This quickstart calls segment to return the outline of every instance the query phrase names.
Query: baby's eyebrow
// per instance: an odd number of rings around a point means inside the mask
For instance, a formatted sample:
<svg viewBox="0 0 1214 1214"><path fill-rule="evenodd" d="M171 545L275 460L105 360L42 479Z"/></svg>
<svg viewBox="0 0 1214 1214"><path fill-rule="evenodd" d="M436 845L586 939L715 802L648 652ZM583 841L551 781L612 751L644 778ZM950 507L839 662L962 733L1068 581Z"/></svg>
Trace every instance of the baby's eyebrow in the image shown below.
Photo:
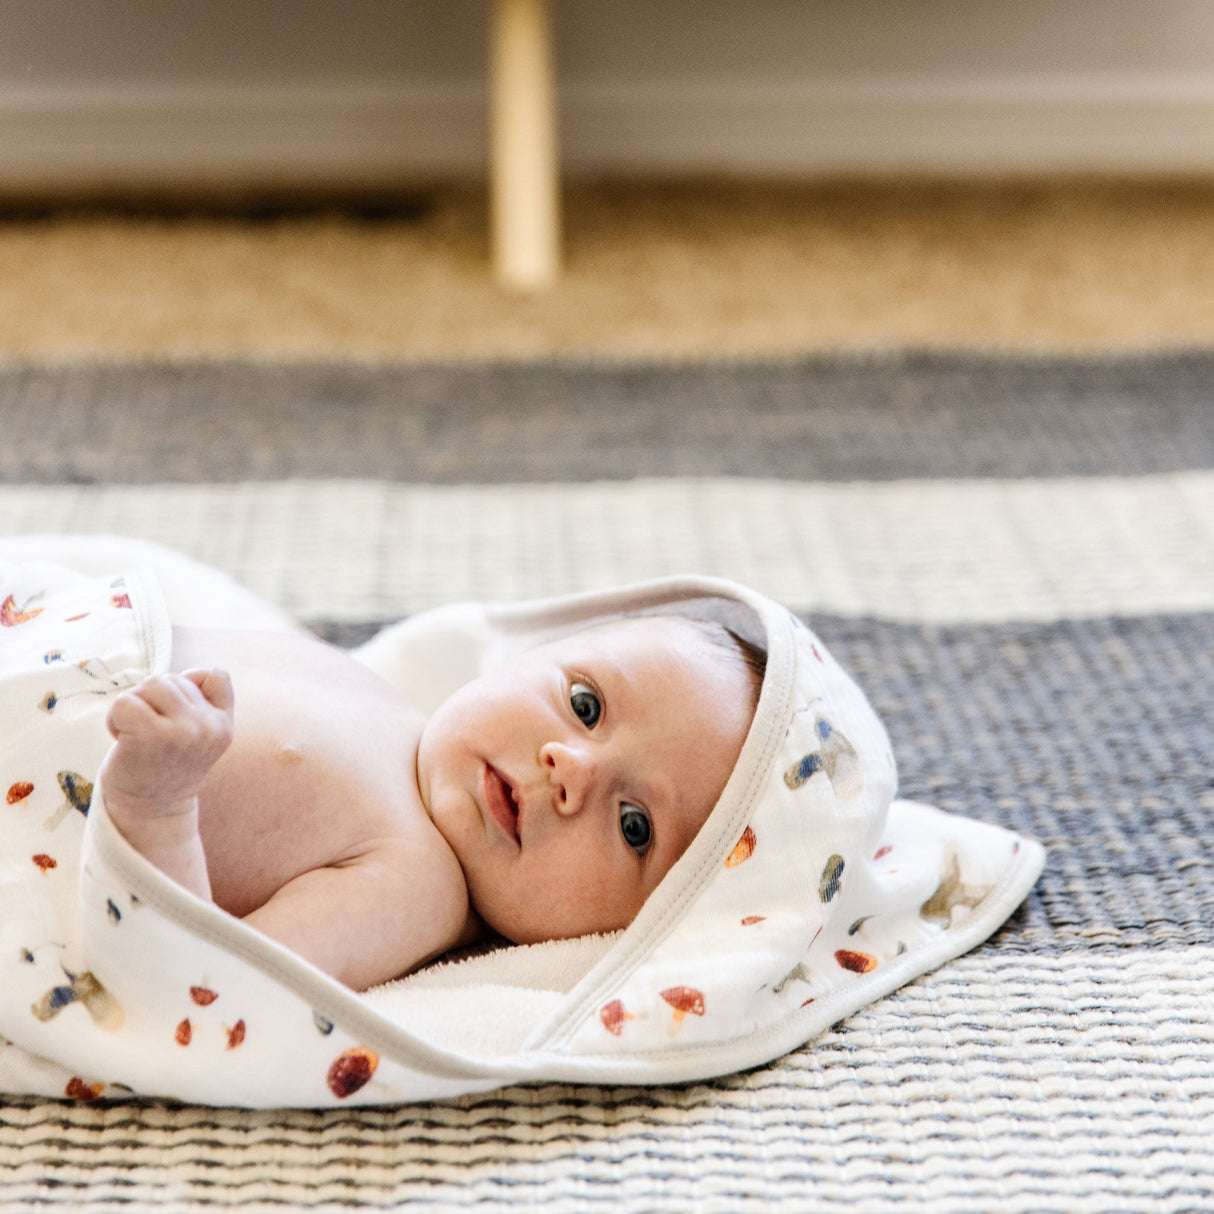
<svg viewBox="0 0 1214 1214"><path fill-rule="evenodd" d="M618 698L619 691L632 691L634 684L616 658L605 652L594 655L593 662L596 676L600 684L608 684L603 690L610 690L613 694L613 699Z"/></svg>

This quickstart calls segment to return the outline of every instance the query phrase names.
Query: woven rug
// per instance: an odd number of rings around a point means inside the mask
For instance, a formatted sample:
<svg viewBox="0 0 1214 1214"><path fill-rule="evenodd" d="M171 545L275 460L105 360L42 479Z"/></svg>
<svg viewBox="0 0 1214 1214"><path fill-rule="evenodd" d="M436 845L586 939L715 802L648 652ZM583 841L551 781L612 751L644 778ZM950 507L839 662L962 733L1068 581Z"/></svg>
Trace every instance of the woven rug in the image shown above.
<svg viewBox="0 0 1214 1214"><path fill-rule="evenodd" d="M1026 831L1048 845L1047 870L1026 904L988 944L848 1019L776 1064L710 1083L666 1088L526 1086L463 1099L368 1111L247 1112L136 1102L105 1105L10 1098L0 1104L0 1208L86 1210L457 1209L571 1211L1176 1211L1214 1207L1214 358L1204 353L1098 360L904 356L741 363L430 366L217 364L0 366L0 533L117 532L160 540L226 569L339 644L356 644L385 622L452 598L522 598L689 570L747 581L806 615L866 688L892 732L904 794Z"/></svg>

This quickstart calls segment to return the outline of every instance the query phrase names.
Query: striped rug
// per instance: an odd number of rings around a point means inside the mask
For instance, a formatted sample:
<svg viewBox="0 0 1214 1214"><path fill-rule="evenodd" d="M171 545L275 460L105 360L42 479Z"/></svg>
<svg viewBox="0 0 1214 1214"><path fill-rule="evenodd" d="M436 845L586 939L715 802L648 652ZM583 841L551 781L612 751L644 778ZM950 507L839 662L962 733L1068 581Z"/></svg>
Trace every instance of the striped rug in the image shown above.
<svg viewBox="0 0 1214 1214"><path fill-rule="evenodd" d="M444 1102L378 1110L264 1113L133 1103L101 1105L0 1097L0 1209L114 1210L457 1209L568 1211L1171 1211L1214 1210L1214 354L1092 360L919 355L748 363L422 365L120 364L0 366L0 533L113 532L157 539L227 570L340 645L358 643L387 621L459 597L519 599L686 571L732 576L806 614L869 692L893 736L904 794L1032 833L1050 849L1045 874L1025 905L990 943L865 1010L773 1065L710 1083L668 1088L531 1086Z"/></svg>

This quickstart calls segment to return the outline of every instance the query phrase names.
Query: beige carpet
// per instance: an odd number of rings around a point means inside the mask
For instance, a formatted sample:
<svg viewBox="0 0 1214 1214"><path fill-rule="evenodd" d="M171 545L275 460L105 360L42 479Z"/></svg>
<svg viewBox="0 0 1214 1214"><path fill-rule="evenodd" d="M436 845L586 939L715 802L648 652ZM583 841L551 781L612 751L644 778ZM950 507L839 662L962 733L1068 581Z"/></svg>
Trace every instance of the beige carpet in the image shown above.
<svg viewBox="0 0 1214 1214"><path fill-rule="evenodd" d="M502 291L490 279L484 192L467 186L427 192L419 214L367 219L333 212L300 213L254 222L203 214L169 216L92 211L0 219L0 353L35 358L214 356L420 358L546 355L565 351L645 355L757 354L915 346L1100 351L1202 345L1214 340L1214 182L1093 182L780 185L680 184L579 185L566 190L566 273L555 290L528 298Z"/></svg>

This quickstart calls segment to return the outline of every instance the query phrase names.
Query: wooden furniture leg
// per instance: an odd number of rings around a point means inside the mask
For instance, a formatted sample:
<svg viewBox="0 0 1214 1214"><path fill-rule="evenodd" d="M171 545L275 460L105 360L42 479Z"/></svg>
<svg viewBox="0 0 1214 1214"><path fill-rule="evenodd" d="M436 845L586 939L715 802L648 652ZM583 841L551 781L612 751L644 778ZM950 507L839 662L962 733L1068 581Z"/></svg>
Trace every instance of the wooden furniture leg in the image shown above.
<svg viewBox="0 0 1214 1214"><path fill-rule="evenodd" d="M559 198L552 35L548 0L492 0L490 137L491 143L490 185L495 272L500 283L518 289L539 289L554 282L559 268Z"/></svg>

